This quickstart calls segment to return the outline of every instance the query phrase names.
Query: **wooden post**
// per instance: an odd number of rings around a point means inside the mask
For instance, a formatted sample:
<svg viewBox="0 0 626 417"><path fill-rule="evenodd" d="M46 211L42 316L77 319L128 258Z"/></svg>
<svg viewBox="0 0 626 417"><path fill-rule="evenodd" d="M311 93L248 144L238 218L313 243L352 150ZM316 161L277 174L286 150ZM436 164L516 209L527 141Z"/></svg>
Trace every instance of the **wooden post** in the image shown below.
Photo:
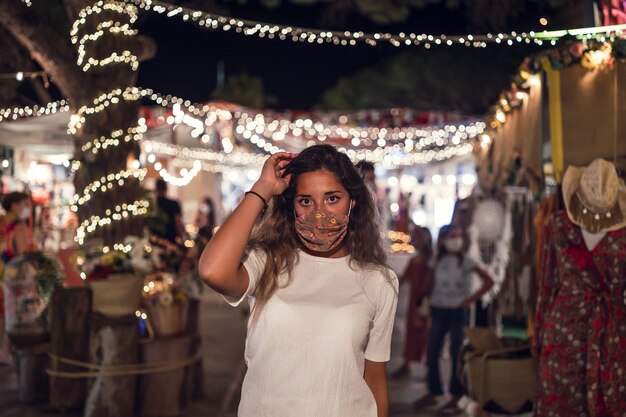
<svg viewBox="0 0 626 417"><path fill-rule="evenodd" d="M18 379L18 397L20 402L27 403L48 402L49 380L46 370L48 366L48 353L50 352L49 335L43 328L36 326L31 326L14 328L8 335L14 350L15 368Z"/></svg>
<svg viewBox="0 0 626 417"><path fill-rule="evenodd" d="M119 365L138 364L139 358L139 338L137 320L135 316L110 317L95 313L92 316L92 329L91 333L90 358L91 362L101 365ZM112 377L106 376L99 376L90 380L89 387L84 413L85 417L106 417L133 416L135 411L135 404L137 376L133 375Z"/></svg>
<svg viewBox="0 0 626 417"><path fill-rule="evenodd" d="M139 416L144 417L164 417L180 415L186 406L185 379L188 367L183 367L170 371L146 375L141 377L139 399ZM193 337L187 335L157 339L142 345L142 363L146 364L167 361L184 360L190 357L191 353Z"/></svg>
<svg viewBox="0 0 626 417"><path fill-rule="evenodd" d="M81 361L87 361L89 349L89 319L91 312L92 297L90 289L81 287L73 287L71 288L60 288L56 290L50 303L50 327L51 351L55 356ZM86 385L86 379L70 379L55 377L50 377L50 407L64 411L79 408L84 404ZM67 372L79 372L85 370L70 365L59 363L52 359L49 364L52 370Z"/></svg>
<svg viewBox="0 0 626 417"><path fill-rule="evenodd" d="M202 358L187 370L186 387L185 392L187 401L194 399L201 399L204 395L204 372ZM188 308L187 323L185 334L193 336L191 351L192 354L197 354L201 349L202 339L199 332L200 326L200 301L197 299L190 299Z"/></svg>

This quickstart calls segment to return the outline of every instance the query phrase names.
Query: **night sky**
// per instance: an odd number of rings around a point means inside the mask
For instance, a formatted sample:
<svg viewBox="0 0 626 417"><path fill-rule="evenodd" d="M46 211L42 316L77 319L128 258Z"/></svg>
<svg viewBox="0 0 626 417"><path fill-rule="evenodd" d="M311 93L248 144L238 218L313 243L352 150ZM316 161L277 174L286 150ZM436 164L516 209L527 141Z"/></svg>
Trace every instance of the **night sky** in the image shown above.
<svg viewBox="0 0 626 417"><path fill-rule="evenodd" d="M138 85L166 94L171 94L196 102L208 101L216 83L217 66L219 61L224 61L226 76L241 73L263 77L266 93L277 98L276 108L308 109L315 105L324 91L334 86L341 77L349 76L397 53L400 49L387 44L372 47L364 44L352 47L345 47L330 45L314 45L244 36L230 32L204 30L176 18L169 18L150 12L143 11L136 26L142 34L150 36L157 42L158 51L155 59L142 63L139 74ZM385 31L396 33L401 31L414 32L459 34L468 33L468 23L462 13L448 10L440 6L414 10L406 23L389 26L378 26L363 17L355 17L341 30ZM291 4L287 1L278 9L268 10L254 1L248 1L245 6L231 6L231 16L256 20L324 29L339 29L321 27L319 23L323 6L299 6ZM527 30L540 27L538 21L541 14L531 11L510 30ZM503 46L489 46L501 50L502 54L511 53L511 49ZM456 50L467 52L466 47L455 47Z"/></svg>

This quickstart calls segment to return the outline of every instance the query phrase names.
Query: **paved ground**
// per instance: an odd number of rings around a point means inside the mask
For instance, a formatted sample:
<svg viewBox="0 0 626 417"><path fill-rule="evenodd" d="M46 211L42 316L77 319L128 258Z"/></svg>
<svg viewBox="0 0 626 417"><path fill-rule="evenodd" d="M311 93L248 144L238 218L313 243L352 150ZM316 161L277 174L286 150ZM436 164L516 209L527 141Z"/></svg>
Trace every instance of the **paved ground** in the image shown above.
<svg viewBox="0 0 626 417"><path fill-rule="evenodd" d="M204 387L204 398L200 401L194 401L186 411L184 417L232 417L236 416L237 392L227 413L220 415L219 411L226 392L241 364L245 334L245 320L241 309L234 309L227 305L215 294L207 290L204 295L202 306L202 314L203 360L205 380ZM434 411L415 412L412 408L411 403L425 393L425 387L423 382L424 368L417 364L412 377L397 381L390 380L391 417L414 417L435 415ZM45 406L27 406L19 403L17 398L15 373L8 367L0 367L0 417L35 417L55 415L53 411L47 410ZM400 363L397 353L402 351L402 318L400 314L392 346L394 354L388 368L393 369ZM65 416L73 417L83 415L80 413L69 413ZM400 299L400 310L406 300Z"/></svg>

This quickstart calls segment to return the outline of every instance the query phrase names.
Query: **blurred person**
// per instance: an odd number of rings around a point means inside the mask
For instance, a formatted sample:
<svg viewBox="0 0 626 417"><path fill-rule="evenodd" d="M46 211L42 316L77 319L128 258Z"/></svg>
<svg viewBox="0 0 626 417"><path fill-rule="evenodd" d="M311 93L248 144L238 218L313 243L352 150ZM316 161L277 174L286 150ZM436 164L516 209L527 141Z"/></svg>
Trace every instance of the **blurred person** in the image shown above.
<svg viewBox="0 0 626 417"><path fill-rule="evenodd" d="M206 227L210 228L212 230L215 228L216 224L215 206L212 199L209 197L205 197L199 206L194 224L199 229Z"/></svg>
<svg viewBox="0 0 626 417"><path fill-rule="evenodd" d="M456 372L459 352L463 341L463 327L466 326L468 309L492 288L493 282L492 276L467 254L468 240L462 228L455 225L447 225L440 229L437 245L437 255L430 263L433 271L432 290L430 297L431 325L428 337L427 354L428 380L428 394L415 402L414 407L419 409L437 404L437 397L443 395L439 363L446 335L450 334L450 347L451 375L449 389L450 400L439 410L439 415L454 415L461 411L456 404L464 393ZM482 281L482 287L472 294L472 273L476 273Z"/></svg>
<svg viewBox="0 0 626 417"><path fill-rule="evenodd" d="M180 203L166 197L167 193L167 182L160 178L156 183L157 205L158 209L165 213L167 217L167 221L165 226L165 230L161 237L165 238L172 243L182 244L185 234L185 232L182 220L182 213Z"/></svg>
<svg viewBox="0 0 626 417"><path fill-rule="evenodd" d="M406 323L407 327L406 334L404 356L404 363L392 374L392 378L402 378L410 375L410 362L421 362L425 353L430 325L430 317L428 297L432 286L432 272L428 264L432 254L432 237L430 232L427 228L416 226L412 234L411 243L415 249L414 257L410 261L400 281L409 283L410 295Z"/></svg>
<svg viewBox="0 0 626 417"><path fill-rule="evenodd" d="M15 257L23 254L32 248L32 239L29 229L28 223L31 216L31 199L28 194L20 192L11 192L3 197L1 204L6 213L2 218L0 234L3 238L0 242L2 246L2 259L0 262L0 363L10 364L12 362L9 343L6 333L5 322L4 275L4 266Z"/></svg>
<svg viewBox="0 0 626 417"><path fill-rule="evenodd" d="M200 261L199 272L205 282L223 295L235 307L248 297L252 310L249 323L245 355L248 368L242 388L238 417L283 417L287 416L310 417L387 417L389 403L385 365L390 358L391 335L397 300L397 277L386 265L386 255L377 223L372 195L348 157L328 144L308 147L298 155L283 152L273 155L266 161L260 177L237 208L209 241ZM251 248L246 259L241 261L247 246Z"/></svg>
<svg viewBox="0 0 626 417"><path fill-rule="evenodd" d="M375 165L368 161L362 160L356 164L356 167L359 171L363 180L370 190L375 197L377 196L377 189L375 173Z"/></svg>

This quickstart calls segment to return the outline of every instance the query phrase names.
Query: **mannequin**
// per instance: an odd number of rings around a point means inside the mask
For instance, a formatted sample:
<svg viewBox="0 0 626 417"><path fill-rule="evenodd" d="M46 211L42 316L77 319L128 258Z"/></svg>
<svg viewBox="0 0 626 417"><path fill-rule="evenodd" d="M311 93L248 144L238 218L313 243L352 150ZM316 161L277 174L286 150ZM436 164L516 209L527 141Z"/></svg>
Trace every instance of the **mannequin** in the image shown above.
<svg viewBox="0 0 626 417"><path fill-rule="evenodd" d="M581 227L581 230L584 241L589 251L594 250L607 233L603 232L593 233Z"/></svg>
<svg viewBox="0 0 626 417"><path fill-rule="evenodd" d="M623 374L626 364L626 330L623 320L626 315L626 257L626 185L617 175L614 165L598 158L585 168L569 167L563 178L562 188L565 211L555 211L547 228L541 268L541 283L538 289L535 346L539 361L537 394L534 410L534 417L623 417L626 406L626 379Z"/></svg>

